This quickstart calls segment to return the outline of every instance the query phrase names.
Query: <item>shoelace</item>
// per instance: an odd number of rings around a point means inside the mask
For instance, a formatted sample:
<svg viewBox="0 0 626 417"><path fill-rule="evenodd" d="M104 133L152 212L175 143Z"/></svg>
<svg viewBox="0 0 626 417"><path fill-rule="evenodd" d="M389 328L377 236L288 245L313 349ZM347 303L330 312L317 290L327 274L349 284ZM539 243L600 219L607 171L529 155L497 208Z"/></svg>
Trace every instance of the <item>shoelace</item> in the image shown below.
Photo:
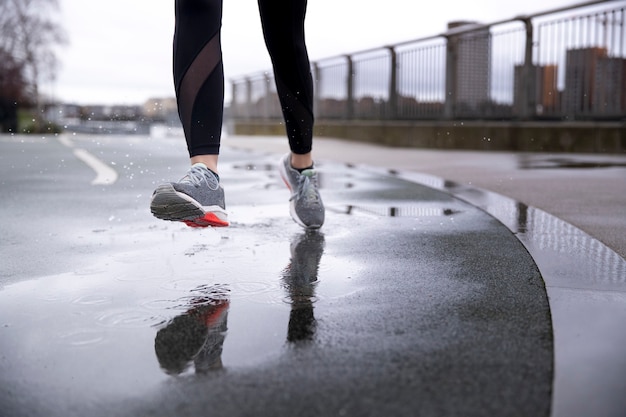
<svg viewBox="0 0 626 417"><path fill-rule="evenodd" d="M208 172L204 169L196 166L192 166L186 175L181 180L181 182L187 182L195 186L201 185L203 180L206 181L209 186L214 187L214 181L209 180Z"/></svg>
<svg viewBox="0 0 626 417"><path fill-rule="evenodd" d="M305 169L298 178L298 183L296 192L291 199L303 199L308 202L314 204L319 204L319 199L318 194L316 191L317 182L316 184L317 177L315 175L315 171L311 169Z"/></svg>

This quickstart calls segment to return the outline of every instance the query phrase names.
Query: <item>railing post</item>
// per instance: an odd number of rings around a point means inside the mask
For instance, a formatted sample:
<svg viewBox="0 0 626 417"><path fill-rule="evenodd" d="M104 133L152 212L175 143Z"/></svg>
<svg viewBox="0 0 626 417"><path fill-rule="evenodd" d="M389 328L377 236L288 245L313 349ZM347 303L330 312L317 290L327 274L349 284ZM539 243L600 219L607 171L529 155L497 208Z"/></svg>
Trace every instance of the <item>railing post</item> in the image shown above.
<svg viewBox="0 0 626 417"><path fill-rule="evenodd" d="M268 72L265 71L263 81L263 89L262 115L261 113L262 118L266 120L270 118L270 84L272 81L270 77Z"/></svg>
<svg viewBox="0 0 626 417"><path fill-rule="evenodd" d="M537 71L533 65L532 59L533 55L533 28L532 21L528 18L523 18L521 19L525 26L526 37L525 38L525 48L524 63L522 73L523 86L520 90L522 104L520 118L524 120L528 120L534 117L536 109L537 78Z"/></svg>
<svg viewBox="0 0 626 417"><path fill-rule="evenodd" d="M347 71L347 77L346 81L347 85L347 93L346 114L346 118L350 120L354 118L354 78L355 78L353 62L351 55L346 55L347 63L348 66Z"/></svg>
<svg viewBox="0 0 626 417"><path fill-rule="evenodd" d="M385 114L385 118L390 119L396 119L397 117L398 98L397 81L398 66L397 59L397 55L394 46L388 46L387 48L390 53L390 72L389 89L388 98L389 108L387 114Z"/></svg>
<svg viewBox="0 0 626 417"><path fill-rule="evenodd" d="M320 100L321 72L319 66L317 62L312 62L313 70L314 94L314 115L318 115L318 112L320 112L320 105L321 101Z"/></svg>
<svg viewBox="0 0 626 417"><path fill-rule="evenodd" d="M251 119L252 99L252 92L251 79L248 77L245 78L246 92L245 114L245 119Z"/></svg>
<svg viewBox="0 0 626 417"><path fill-rule="evenodd" d="M457 48L458 38L455 36L445 36L446 40L446 56L445 79L445 91L444 114L444 119L450 120L454 118L456 100L457 96L457 87L456 83L457 79L456 75L457 67Z"/></svg>
<svg viewBox="0 0 626 417"><path fill-rule="evenodd" d="M234 118L238 118L240 117L238 105L237 100L237 85L235 80L230 80L231 88L231 105L230 103L231 116Z"/></svg>

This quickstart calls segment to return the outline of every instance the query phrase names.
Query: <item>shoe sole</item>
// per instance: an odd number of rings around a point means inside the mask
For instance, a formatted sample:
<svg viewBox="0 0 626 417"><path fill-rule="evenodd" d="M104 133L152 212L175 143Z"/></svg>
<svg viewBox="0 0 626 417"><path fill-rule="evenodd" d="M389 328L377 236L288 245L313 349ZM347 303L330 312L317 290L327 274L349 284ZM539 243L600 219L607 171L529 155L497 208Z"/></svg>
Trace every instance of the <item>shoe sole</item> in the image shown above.
<svg viewBox="0 0 626 417"><path fill-rule="evenodd" d="M220 206L203 206L186 194L176 191L171 184L163 184L157 188L151 202L150 208L153 215L162 220L183 222L190 227L225 227L230 225L227 219L227 214Z"/></svg>
<svg viewBox="0 0 626 417"><path fill-rule="evenodd" d="M290 202L290 214L293 220L302 227L306 229L319 229L323 225L306 225L299 217L296 212L295 207L295 203L292 199ZM286 169L282 160L281 161L278 167L279 173L283 181L291 193L293 194L293 190L288 180L288 175Z"/></svg>

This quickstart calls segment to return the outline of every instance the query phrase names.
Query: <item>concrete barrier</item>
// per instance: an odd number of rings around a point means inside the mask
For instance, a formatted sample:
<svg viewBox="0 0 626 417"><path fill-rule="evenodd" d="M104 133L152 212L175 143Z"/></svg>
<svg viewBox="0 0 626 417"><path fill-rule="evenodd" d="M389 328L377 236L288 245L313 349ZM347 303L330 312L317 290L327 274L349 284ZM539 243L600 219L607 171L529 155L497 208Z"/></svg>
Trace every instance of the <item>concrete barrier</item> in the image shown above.
<svg viewBox="0 0 626 417"><path fill-rule="evenodd" d="M375 122L371 121L340 121L318 120L315 127L315 136L332 137L398 147L411 147L429 149L452 149L506 151L597 153L626 153L626 122L539 122L459 121L406 121ZM284 135L284 125L278 120L234 120L229 123L235 134L246 135Z"/></svg>

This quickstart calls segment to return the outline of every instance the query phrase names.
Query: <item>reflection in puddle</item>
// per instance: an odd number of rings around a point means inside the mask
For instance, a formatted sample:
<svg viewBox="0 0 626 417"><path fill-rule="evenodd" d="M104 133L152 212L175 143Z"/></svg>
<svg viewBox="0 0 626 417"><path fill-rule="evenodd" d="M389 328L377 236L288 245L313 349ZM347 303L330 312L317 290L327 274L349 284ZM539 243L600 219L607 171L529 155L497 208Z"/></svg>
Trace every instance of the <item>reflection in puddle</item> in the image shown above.
<svg viewBox="0 0 626 417"><path fill-rule="evenodd" d="M437 182L435 178L428 175L415 173L403 173L402 178L421 184L445 191L482 209L501 222L532 250L538 249L538 253L532 252L536 260L540 256L551 258L551 262L558 265L558 273L550 274L542 270L547 286L571 285L574 281L579 288L605 288L610 289L616 286L622 287L626 282L626 262L621 256L599 241L576 227L541 210L485 190L449 181ZM533 161L529 155L526 160Z"/></svg>
<svg viewBox="0 0 626 417"><path fill-rule="evenodd" d="M208 287L195 289L198 294L189 301L189 310L169 321L166 326L157 332L154 345L157 358L161 367L166 373L174 375L182 373L193 364L197 373L204 373L222 368L221 355L227 328L227 317L229 304L228 289L222 286Z"/></svg>
<svg viewBox="0 0 626 417"><path fill-rule="evenodd" d="M605 168L626 167L626 163L620 160L602 159L596 156L584 158L582 157L555 157L549 158L541 156L529 155L522 155L519 159L519 168L532 170L533 169L596 169Z"/></svg>
<svg viewBox="0 0 626 417"><path fill-rule="evenodd" d="M193 233L170 226L161 230L146 228L144 250L152 252L151 262L147 262L140 252L136 264L129 262L135 250L103 256L87 277L78 272L47 276L6 286L0 290L0 351L8 360L0 362L0 382L20 380L37 387L37 395L49 397L59 390L80 392L84 399L107 395L123 397L130 393L146 392L174 375L188 376L194 373L203 373L222 368L237 370L260 366L285 354L294 343L301 346L317 339L315 312L322 311L331 303L362 290L352 278L359 276L360 266L352 260L326 251L328 236L315 233L268 232L257 228L233 228L228 231L228 239L222 239L216 230ZM143 239L141 234L120 229L116 237L120 242L126 236L134 242ZM330 238L334 243L343 242L342 229L335 229ZM119 280L120 276L149 277L149 280ZM194 256L186 255L197 248L203 248Z"/></svg>
<svg viewBox="0 0 626 417"><path fill-rule="evenodd" d="M618 285L623 286L626 282L626 262L621 256L605 245L576 227L541 210L518 203L512 203L508 211L508 216L501 216L501 221L511 225L510 229L515 232L522 241L538 248L544 253L551 253L554 260L558 258L558 253L571 257L571 261L563 261L563 268L567 265L574 266L575 271L584 279L582 285ZM577 263L584 258L585 262Z"/></svg>
<svg viewBox="0 0 626 417"><path fill-rule="evenodd" d="M352 215L358 212L385 217L426 217L449 216L461 213L461 211L449 208L433 207L409 206L378 206L372 205L364 206L348 205L342 210L336 211L342 214Z"/></svg>
<svg viewBox="0 0 626 417"><path fill-rule="evenodd" d="M227 335L227 318L231 305L231 285L205 285L198 286L191 291L193 295L183 297L171 303L169 308L177 310L184 306L184 312L170 320L157 332L154 343L155 352L161 368L166 374L177 375L183 373L193 366L196 373L205 373L223 368L222 357L223 346ZM291 255L290 262L282 272L282 285L287 294L287 299L291 306L287 329L287 342L312 340L316 329L313 307L315 300L315 289L318 283L318 273L325 242L324 235L316 231L308 231L297 235L292 239L290 247ZM239 290L256 292L268 290L271 286L242 282L234 285ZM163 308L163 301L159 301L157 305Z"/></svg>
<svg viewBox="0 0 626 417"><path fill-rule="evenodd" d="M315 300L315 288L317 284L319 267L324 247L324 235L316 231L310 231L295 237L291 243L291 258L290 263L283 272L283 282L291 304L291 308L288 326L287 339L290 343L302 340L311 340L315 332L315 322L313 304Z"/></svg>

